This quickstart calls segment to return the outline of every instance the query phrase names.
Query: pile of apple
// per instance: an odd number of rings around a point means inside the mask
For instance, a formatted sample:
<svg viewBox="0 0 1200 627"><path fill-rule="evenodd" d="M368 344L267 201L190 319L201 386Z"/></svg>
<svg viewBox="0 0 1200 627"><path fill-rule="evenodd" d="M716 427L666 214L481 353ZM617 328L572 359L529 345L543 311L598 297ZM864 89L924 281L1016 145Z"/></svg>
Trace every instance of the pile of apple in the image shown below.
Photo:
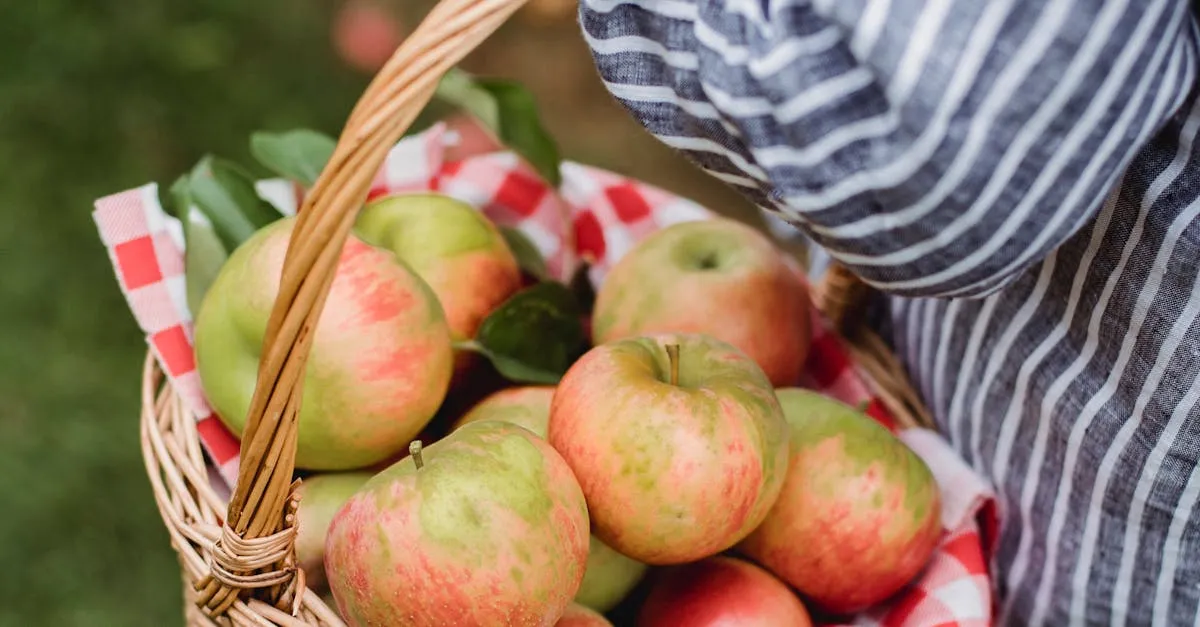
<svg viewBox="0 0 1200 627"><path fill-rule="evenodd" d="M859 611L893 596L923 570L941 534L939 493L922 460L862 411L798 386L809 345L809 302L804 282L771 241L752 227L724 218L673 225L643 239L612 268L590 303L566 318L547 315L570 287L530 274L512 240L475 208L447 197L428 193L387 196L365 205L343 252L313 340L304 381L295 463L303 479L295 552L309 584L328 591L345 620L352 625L477 626L804 626L816 619ZM205 392L224 423L239 436L253 394L261 348L294 219L282 218L258 230L231 253L204 296L194 331L198 369ZM526 313L544 316L516 336L496 331ZM578 329L578 351L560 341L563 329Z"/></svg>

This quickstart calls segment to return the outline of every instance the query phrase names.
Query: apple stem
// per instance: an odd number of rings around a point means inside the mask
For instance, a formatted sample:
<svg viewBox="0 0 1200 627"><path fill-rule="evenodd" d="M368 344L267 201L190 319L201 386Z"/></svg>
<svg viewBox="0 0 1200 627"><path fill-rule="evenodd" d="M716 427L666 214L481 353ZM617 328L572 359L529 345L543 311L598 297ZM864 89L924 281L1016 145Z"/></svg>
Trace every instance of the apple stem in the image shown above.
<svg viewBox="0 0 1200 627"><path fill-rule="evenodd" d="M422 455L422 442L419 440L413 440L409 446L409 451L416 467L419 471L423 467L424 463Z"/></svg>
<svg viewBox="0 0 1200 627"><path fill-rule="evenodd" d="M677 386L679 377L679 359L680 345L676 344L670 344L665 347L668 355L669 363L669 381L672 386Z"/></svg>

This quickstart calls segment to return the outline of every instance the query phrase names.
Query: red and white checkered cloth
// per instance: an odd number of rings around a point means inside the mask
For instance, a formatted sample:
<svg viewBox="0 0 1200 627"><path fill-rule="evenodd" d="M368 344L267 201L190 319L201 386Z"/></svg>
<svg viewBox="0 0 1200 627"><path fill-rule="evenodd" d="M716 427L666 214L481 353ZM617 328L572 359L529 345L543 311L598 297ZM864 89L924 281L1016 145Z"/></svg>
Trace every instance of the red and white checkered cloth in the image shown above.
<svg viewBox="0 0 1200 627"><path fill-rule="evenodd" d="M593 261L590 279L598 285L609 268L643 236L672 223L710 218L712 213L697 204L638 181L577 163L563 163L563 183L557 194L512 153L502 152L446 163L443 153L455 137L442 124L397 143L373 183L371 197L402 191L434 190L469 202L498 224L519 228L545 256L550 273L561 279L568 277L581 256ZM185 298L182 226L163 212L154 183L96 200L93 216L131 310L168 379L196 416L200 437L225 491L237 476L239 443L217 420L202 391L193 356L192 319ZM928 463L942 488L944 539L924 573L893 600L849 620L845 625L891 627L979 627L991 624L993 598L987 565L990 539L995 537L996 518L993 494L937 433L911 428L897 434ZM814 307L814 339L806 367L805 385L855 406L867 402L867 413L894 430L896 426L881 403L873 398L838 339ZM291 183L270 179L257 184L260 194L288 214L294 213L298 200Z"/></svg>

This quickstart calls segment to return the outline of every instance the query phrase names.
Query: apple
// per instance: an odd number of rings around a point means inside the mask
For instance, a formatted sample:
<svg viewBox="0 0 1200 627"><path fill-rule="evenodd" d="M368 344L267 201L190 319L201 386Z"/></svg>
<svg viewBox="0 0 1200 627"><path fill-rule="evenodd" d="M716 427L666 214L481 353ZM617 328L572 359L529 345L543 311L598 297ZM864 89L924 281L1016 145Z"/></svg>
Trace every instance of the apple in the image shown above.
<svg viewBox="0 0 1200 627"><path fill-rule="evenodd" d="M458 419L452 427L451 432L464 425L485 420L500 420L521 426L531 431L540 437L545 438L548 424L551 404L555 390L555 386L543 385L531 385L500 389L490 394L481 400Z"/></svg>
<svg viewBox="0 0 1200 627"><path fill-rule="evenodd" d="M336 13L332 30L333 45L338 56L346 63L357 70L374 73L382 67L395 51L405 36L396 17L391 14L384 5L376 0L348 0Z"/></svg>
<svg viewBox="0 0 1200 627"><path fill-rule="evenodd" d="M555 627L613 627L612 623L602 615L594 610L579 604L573 603L567 607L566 611L555 625Z"/></svg>
<svg viewBox="0 0 1200 627"><path fill-rule="evenodd" d="M638 627L722 627L735 625L739 627L811 627L812 621L803 604L786 585L764 570L746 561L725 556L716 556L697 562L663 569L655 580L638 617Z"/></svg>
<svg viewBox="0 0 1200 627"><path fill-rule="evenodd" d="M640 335L674 332L707 334L736 346L758 363L774 386L796 385L809 349L811 334L807 285L787 264L783 255L765 235L751 227L731 219L719 218L673 224L644 238L614 265L597 291L592 324L594 344Z"/></svg>
<svg viewBox="0 0 1200 627"><path fill-rule="evenodd" d="M434 415L447 393L454 361L450 333L437 298L427 285L389 252L368 245L351 234L341 253L332 285L315 330L306 369L298 425L295 465L308 470L348 470L369 466L401 451ZM196 367L207 398L224 424L240 437L243 432L258 373L262 346L295 219L289 216L261 228L232 252L204 297L196 319L194 336Z"/></svg>
<svg viewBox="0 0 1200 627"><path fill-rule="evenodd" d="M382 197L367 204L357 218L356 231L366 241L391 250L430 285L442 305L454 341L473 339L483 319L522 287L522 278L518 263L500 231L487 217L467 203L438 193L409 193ZM457 357L460 373L472 357L464 352Z"/></svg>
<svg viewBox="0 0 1200 627"><path fill-rule="evenodd" d="M626 598L642 579L648 567L644 564L622 554L592 535L589 542L589 553L584 578L574 600L578 603L600 612L608 612Z"/></svg>
<svg viewBox="0 0 1200 627"><path fill-rule="evenodd" d="M645 564L660 565L694 561L728 549L749 534L765 517L782 487L787 466L788 432L779 404L764 371L738 348L709 336L695 334L667 334L613 341L590 349L562 377L553 399L547 437L576 474L587 500L594 534L613 549Z"/></svg>
<svg viewBox="0 0 1200 627"><path fill-rule="evenodd" d="M495 625L551 627L562 615L576 593L583 576L588 550L588 515L583 495L567 463L542 439L526 429L503 421L481 421L464 426L424 449L415 441L413 455L370 479L336 514L327 536L325 562L328 581L342 616L352 625L402 624L417 627L453 625Z"/></svg>
<svg viewBox="0 0 1200 627"><path fill-rule="evenodd" d="M327 531L335 514L354 493L373 476L371 472L343 472L312 475L304 478L297 491L300 497L297 515L297 530L295 542L296 559L299 566L304 570L308 587L317 589L325 585L324 554Z"/></svg>
<svg viewBox="0 0 1200 627"><path fill-rule="evenodd" d="M791 430L789 470L783 490L767 518L739 547L740 551L796 588L815 605L835 614L853 613L889 598L915 577L928 561L942 535L939 488L925 462L889 431L862 412L817 392L794 388L776 391Z"/></svg>
<svg viewBox="0 0 1200 627"><path fill-rule="evenodd" d="M578 603L601 612L607 612L617 605L641 580L647 569L646 565L621 554L599 540L593 534L589 541L589 553L584 578L574 600ZM551 405L555 390L553 386L541 385L510 388L496 392L486 398L459 419L453 428L484 420L502 420L524 427L540 437L546 437Z"/></svg>

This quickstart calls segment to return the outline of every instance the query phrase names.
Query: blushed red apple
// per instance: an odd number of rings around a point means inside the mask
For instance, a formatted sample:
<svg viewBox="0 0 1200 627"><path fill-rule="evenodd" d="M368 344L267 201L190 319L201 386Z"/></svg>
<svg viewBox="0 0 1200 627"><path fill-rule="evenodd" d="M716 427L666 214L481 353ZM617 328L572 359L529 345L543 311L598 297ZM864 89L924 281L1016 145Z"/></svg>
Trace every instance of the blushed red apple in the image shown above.
<svg viewBox="0 0 1200 627"><path fill-rule="evenodd" d="M776 391L792 433L789 471L781 494L764 522L738 548L800 591L817 606L836 614L855 612L885 600L911 581L928 561L942 534L938 486L925 463L895 436L864 413L818 392L795 388Z"/></svg>
<svg viewBox="0 0 1200 627"><path fill-rule="evenodd" d="M552 400L555 392L555 387L547 385L530 385L505 388L494 392L482 399L456 420L451 428L451 432L464 425L485 420L500 420L521 426L545 439Z"/></svg>
<svg viewBox="0 0 1200 627"><path fill-rule="evenodd" d="M575 602L601 612L609 611L628 595L642 578L647 569L646 565L619 553L592 535L589 540L589 553L584 578L575 597ZM454 428L467 424L484 420L501 420L525 427L540 437L546 437L551 405L555 390L554 386L526 386L500 390L487 397L460 418Z"/></svg>
<svg viewBox="0 0 1200 627"><path fill-rule="evenodd" d="M698 562L666 568L659 573L639 614L637 627L812 627L811 619L804 605L786 585L764 570L746 561L718 555Z"/></svg>
<svg viewBox="0 0 1200 627"><path fill-rule="evenodd" d="M755 362L733 346L706 335L669 334L612 341L589 350L563 376L554 395L548 432L549 440L574 471L587 499L594 535L622 554L651 565L683 563L715 554L735 545L763 520L780 491L786 471L789 432L767 376ZM668 346L679 347L677 360L668 356Z"/></svg>
<svg viewBox="0 0 1200 627"><path fill-rule="evenodd" d="M296 467L311 470L346 470L369 466L399 452L429 422L447 394L453 361L449 329L435 293L389 251L370 246L351 234L343 248L330 291L314 333L306 371L298 426ZM242 434L255 385L266 327L279 287L283 261L296 218L283 218L257 231L230 255L204 297L195 325L196 364L204 392L220 418L236 434Z"/></svg>
<svg viewBox="0 0 1200 627"><path fill-rule="evenodd" d="M454 341L472 339L483 320L521 287L522 279L518 264L499 229L481 212L468 204L445 195L434 193L412 193L385 196L368 203L357 218L355 230L365 241L391 250L432 288L442 306ZM469 360L469 352L458 355L460 370Z"/></svg>
<svg viewBox="0 0 1200 627"><path fill-rule="evenodd" d="M482 421L463 426L427 448L373 477L337 513L328 533L325 559L328 581L342 616L353 626L405 624L414 627L439 627L449 625L504 625L516 627L552 627L570 603L582 580L588 549L588 516L582 492L565 461L541 438L519 426L500 421Z"/></svg>
<svg viewBox="0 0 1200 627"><path fill-rule="evenodd" d="M647 236L613 266L598 290L592 320L592 331L595 344L640 335L675 332L707 334L734 345L756 360L774 386L796 385L807 356L811 337L808 293L805 283L789 268L781 251L765 235L751 227L731 219L719 218L674 224Z"/></svg>

